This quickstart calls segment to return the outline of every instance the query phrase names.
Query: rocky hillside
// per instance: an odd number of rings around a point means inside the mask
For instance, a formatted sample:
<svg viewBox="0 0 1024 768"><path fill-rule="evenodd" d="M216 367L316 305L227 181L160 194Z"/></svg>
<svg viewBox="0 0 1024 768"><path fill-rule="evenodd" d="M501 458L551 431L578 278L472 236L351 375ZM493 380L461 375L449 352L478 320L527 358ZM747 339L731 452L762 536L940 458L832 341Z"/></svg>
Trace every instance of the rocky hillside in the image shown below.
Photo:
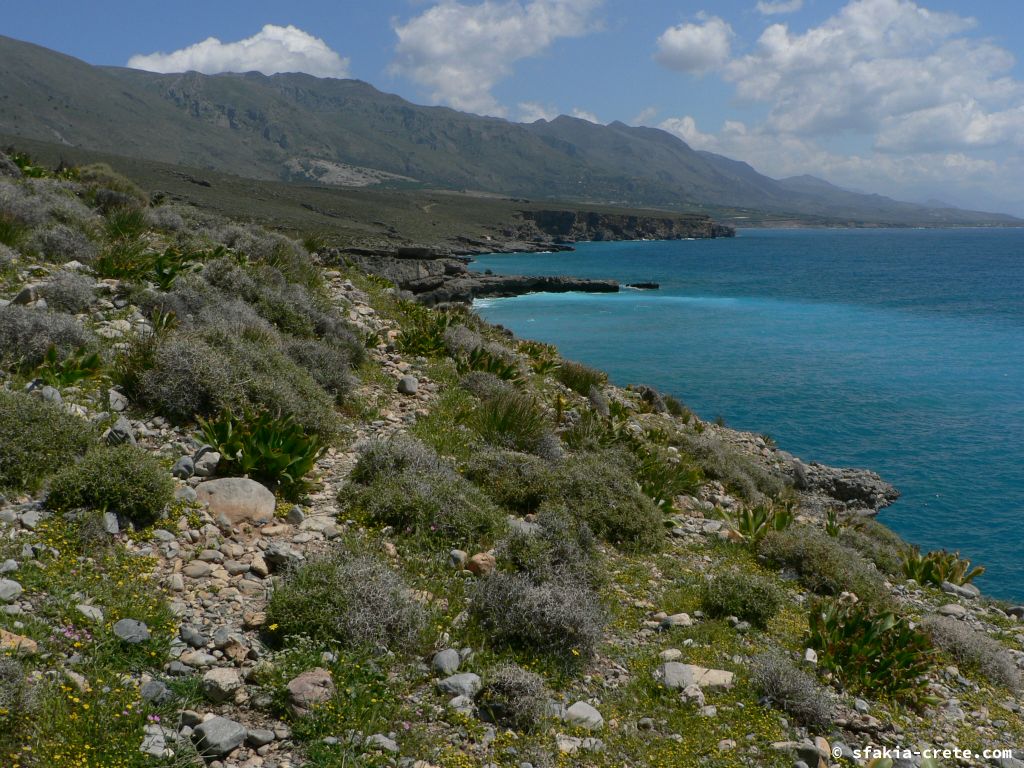
<svg viewBox="0 0 1024 768"><path fill-rule="evenodd" d="M703 421L674 399L642 386L622 388L542 344L513 338L464 309L430 310L315 238L302 243L184 206L158 204L105 167L52 170L0 157L0 648L0 764L6 766L331 767L772 766L868 765L863 748L1009 749L1024 742L1021 711L1024 608L993 603L972 587L970 565L945 553L919 554L872 518L898 494L875 474L802 462L762 438ZM941 760L940 765L1021 765L1009 755Z"/></svg>

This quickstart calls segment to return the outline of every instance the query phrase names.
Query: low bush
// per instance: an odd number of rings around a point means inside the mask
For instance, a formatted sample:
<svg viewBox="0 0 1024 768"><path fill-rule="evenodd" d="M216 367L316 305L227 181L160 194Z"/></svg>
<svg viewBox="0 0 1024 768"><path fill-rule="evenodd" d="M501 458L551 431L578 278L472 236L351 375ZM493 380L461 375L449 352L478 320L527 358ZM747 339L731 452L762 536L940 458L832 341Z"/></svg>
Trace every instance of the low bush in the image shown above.
<svg viewBox="0 0 1024 768"><path fill-rule="evenodd" d="M509 573L495 571L478 582L471 596L470 610L494 645L547 654L571 664L591 659L601 641L606 617L596 594L581 582L574 580L559 580L538 584L525 574Z"/></svg>
<svg viewBox="0 0 1024 768"><path fill-rule="evenodd" d="M94 443L96 436L92 427L84 421L67 413L60 408L29 395L0 390L0 490L36 492L47 477L73 461Z"/></svg>
<svg viewBox="0 0 1024 768"><path fill-rule="evenodd" d="M98 277L131 281L140 279L152 266L153 260L144 239L118 238L105 246L95 259L92 266Z"/></svg>
<svg viewBox="0 0 1024 768"><path fill-rule="evenodd" d="M567 387L581 395L587 397L593 387L603 387L607 382L607 376L603 372L580 363L569 361L562 361L558 369L554 371L556 379Z"/></svg>
<svg viewBox="0 0 1024 768"><path fill-rule="evenodd" d="M797 666L780 650L774 649L757 656L752 660L749 677L756 690L766 697L777 707L806 727L820 730L829 728L832 724L838 705L837 697L808 674Z"/></svg>
<svg viewBox="0 0 1024 768"><path fill-rule="evenodd" d="M48 308L74 314L80 313L88 309L95 299L94 282L91 278L71 271L60 271L50 278L40 289L40 293L47 303Z"/></svg>
<svg viewBox="0 0 1024 768"><path fill-rule="evenodd" d="M0 658L0 748L5 756L12 754L12 750L20 750L19 738L23 733L29 713L29 693L27 672L19 659L3 654Z"/></svg>
<svg viewBox="0 0 1024 768"><path fill-rule="evenodd" d="M147 224L143 209L132 205L116 206L106 211L105 231L108 238L113 241L119 240L124 241L136 241L147 229Z"/></svg>
<svg viewBox="0 0 1024 768"><path fill-rule="evenodd" d="M513 663L506 663L494 668L487 673L483 687L476 696L476 702L489 721L517 731L530 732L538 730L548 715L548 705L551 695L542 677Z"/></svg>
<svg viewBox="0 0 1024 768"><path fill-rule="evenodd" d="M839 595L845 591L854 593L862 600L875 603L882 602L889 597L881 575L861 555L819 530L799 525L783 531L772 531L766 535L758 548L758 552L770 565L780 568L790 568L798 574L801 583L811 591L824 595Z"/></svg>
<svg viewBox="0 0 1024 768"><path fill-rule="evenodd" d="M495 555L499 568L529 576L536 583L543 583L567 579L576 580L595 585L600 578L595 538L587 526L574 519L565 509L545 508L536 517L537 530L530 530L520 526L513 526L509 532L495 547Z"/></svg>
<svg viewBox="0 0 1024 768"><path fill-rule="evenodd" d="M470 415L469 424L488 444L496 447L540 455L547 458L557 458L560 452L547 415L535 400L524 394L512 391L501 393L483 401Z"/></svg>
<svg viewBox="0 0 1024 768"><path fill-rule="evenodd" d="M397 450L391 454L380 452L371 458L361 459L351 482L339 494L339 503L351 512L362 514L373 524L393 526L398 532L415 537L439 537L446 541L470 545L493 540L505 525L506 516L484 493L443 462L402 464L411 453L401 456ZM390 471L385 470L388 461L395 461L400 468Z"/></svg>
<svg viewBox="0 0 1024 768"><path fill-rule="evenodd" d="M47 351L42 362L34 372L34 376L49 385L58 388L70 386L80 381L97 376L102 371L103 363L99 353L82 351L60 359L55 346L50 346Z"/></svg>
<svg viewBox="0 0 1024 768"><path fill-rule="evenodd" d="M305 635L319 642L335 642L352 649L383 647L393 650L408 650L417 647L426 624L426 611L413 598L409 589L396 572L373 557L339 551L309 559L286 573L272 593L267 609L267 625L276 627L274 636L280 639Z"/></svg>
<svg viewBox="0 0 1024 768"><path fill-rule="evenodd" d="M671 442L692 460L707 477L720 481L731 491L750 501L763 501L762 497L776 498L785 488L786 484L781 476L768 471L756 463L749 457L708 431L701 432L681 428L673 434Z"/></svg>
<svg viewBox="0 0 1024 768"><path fill-rule="evenodd" d="M453 317L446 313L432 310L416 305L410 305L407 309L407 317L403 319L401 330L396 340L399 350L404 354L413 356L440 357L446 354L447 349L445 333L453 322Z"/></svg>
<svg viewBox="0 0 1024 768"><path fill-rule="evenodd" d="M30 371L42 363L49 348L53 346L61 358L81 349L88 349L94 346L96 338L71 315L12 305L0 308L0 361L9 366L13 364Z"/></svg>
<svg viewBox="0 0 1024 768"><path fill-rule="evenodd" d="M815 601L811 608L809 642L818 653L819 664L832 672L849 689L906 701L916 707L929 703L926 674L934 664L934 654L928 638L904 619L889 611L879 612L863 602L853 603L840 600Z"/></svg>
<svg viewBox="0 0 1024 768"><path fill-rule="evenodd" d="M675 512L675 498L681 494L695 494L700 487L702 476L700 470L673 456L655 446L640 445L633 451L639 460L636 476L643 492L667 515Z"/></svg>
<svg viewBox="0 0 1024 768"><path fill-rule="evenodd" d="M309 373L316 382L340 402L354 390L356 381L351 372L352 363L349 348L333 340L294 339L286 342L285 347L290 358Z"/></svg>
<svg viewBox="0 0 1024 768"><path fill-rule="evenodd" d="M190 334L173 334L168 338L155 346L148 361L142 354L137 362L144 368L141 373L135 372L138 400L176 423L186 423L198 416L212 416L239 399L239 387L228 360L205 341ZM145 349L140 346L137 352L144 353Z"/></svg>
<svg viewBox="0 0 1024 768"><path fill-rule="evenodd" d="M155 522L173 500L174 484L169 472L154 455L131 444L113 447L101 446L92 449L79 461L63 469L51 479L46 503L49 508L61 512L79 508L98 509L117 513L137 525L144 526Z"/></svg>
<svg viewBox="0 0 1024 768"><path fill-rule="evenodd" d="M975 631L963 621L948 617L933 615L925 618L922 623L922 629L930 638L933 644L953 657L959 665L976 670L992 682L1018 693L1024 688L1024 678L1013 657L1003 645L983 632Z"/></svg>
<svg viewBox="0 0 1024 768"><path fill-rule="evenodd" d="M975 578L983 574L986 568L980 566L972 568L969 560L960 558L958 553L951 553L944 550L930 552L922 556L918 547L914 547L904 553L902 568L904 577L914 580L923 585L941 586L945 582L960 585L968 584Z"/></svg>
<svg viewBox="0 0 1024 768"><path fill-rule="evenodd" d="M569 457L553 468L551 490L547 499L556 504L562 505L590 528L597 537L627 550L638 551L651 551L659 549L664 539L665 524L661 511L640 489L634 478L636 460L626 451L613 449Z"/></svg>
<svg viewBox="0 0 1024 768"><path fill-rule="evenodd" d="M358 458L349 476L351 481L366 485L380 479L385 479L405 471L440 471L448 466L435 451L418 440L404 433L399 433L387 438L373 438L360 445Z"/></svg>
<svg viewBox="0 0 1024 768"><path fill-rule="evenodd" d="M465 469L465 476L487 492L495 502L513 511L524 515L536 511L550 492L551 474L548 463L538 457L526 453L496 449L486 449L476 453Z"/></svg>
<svg viewBox="0 0 1024 768"><path fill-rule="evenodd" d="M490 373L505 381L514 382L521 382L523 374L517 362L508 360L504 357L494 353L483 347L478 347L463 355L459 355L456 359L456 367L459 373L467 373L473 371L480 371Z"/></svg>
<svg viewBox="0 0 1024 768"><path fill-rule="evenodd" d="M511 384L492 373L484 371L471 371L462 376L459 383L462 388L481 400L487 400L497 396L515 391Z"/></svg>
<svg viewBox="0 0 1024 768"><path fill-rule="evenodd" d="M783 593L773 580L753 573L741 573L733 571L728 571L719 574L705 583L701 597L702 610L710 617L715 618L733 616L764 629L782 606Z"/></svg>
<svg viewBox="0 0 1024 768"><path fill-rule="evenodd" d="M251 477L281 490L285 497L295 499L306 487L304 479L311 471L326 449L315 435L310 435L290 417L278 417L265 411L259 413L246 409L240 417L225 411L218 418L208 421L199 418L199 426L206 441L221 454L220 467L230 474Z"/></svg>
<svg viewBox="0 0 1024 768"><path fill-rule="evenodd" d="M48 261L62 263L76 261L86 264L92 264L97 257L98 249L85 233L78 229L64 224L56 224L49 227L38 229L33 233L28 245L29 249L37 253Z"/></svg>
<svg viewBox="0 0 1024 768"><path fill-rule="evenodd" d="M133 182L104 163L97 163L78 167L78 177L79 181L92 187L94 196L103 191L110 193L118 193L117 197L111 194L97 201L101 206L106 202L108 208L114 206L114 200L120 201L116 204L121 207L132 205L136 207L145 206L148 201L146 194Z"/></svg>
<svg viewBox="0 0 1024 768"><path fill-rule="evenodd" d="M891 576L901 576L903 572L903 558L909 546L895 533L875 520L859 521L854 527L842 527L838 534L838 539L842 544L859 552L868 560L874 563L879 570Z"/></svg>

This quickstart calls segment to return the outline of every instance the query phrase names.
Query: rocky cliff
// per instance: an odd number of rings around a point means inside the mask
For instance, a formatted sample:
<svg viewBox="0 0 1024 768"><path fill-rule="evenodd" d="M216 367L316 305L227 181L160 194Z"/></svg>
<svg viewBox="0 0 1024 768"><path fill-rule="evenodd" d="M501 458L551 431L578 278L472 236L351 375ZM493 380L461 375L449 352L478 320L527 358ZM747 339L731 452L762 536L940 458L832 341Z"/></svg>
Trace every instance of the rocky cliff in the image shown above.
<svg viewBox="0 0 1024 768"><path fill-rule="evenodd" d="M521 212L521 220L508 228L504 234L511 239L524 240L552 240L559 243L586 241L638 240L642 239L663 240L698 238L732 237L736 234L733 228L716 223L707 216L685 215L659 217L574 210L529 210Z"/></svg>

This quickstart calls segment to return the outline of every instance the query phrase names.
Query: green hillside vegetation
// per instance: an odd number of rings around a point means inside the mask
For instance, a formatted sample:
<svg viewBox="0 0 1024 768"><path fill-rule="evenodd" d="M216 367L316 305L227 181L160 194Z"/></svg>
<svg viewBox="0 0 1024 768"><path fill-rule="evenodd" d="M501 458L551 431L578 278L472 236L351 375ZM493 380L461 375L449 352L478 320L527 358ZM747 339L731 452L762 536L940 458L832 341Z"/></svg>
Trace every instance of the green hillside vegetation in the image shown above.
<svg viewBox="0 0 1024 768"><path fill-rule="evenodd" d="M925 559L864 513L794 481L793 461L763 439L706 421L648 388L623 388L545 345L522 340L464 310L434 311L402 299L393 286L288 235L178 202L160 201L104 166L60 169L20 155L21 177L0 155L0 234L0 603L0 763L15 768L242 766L615 767L854 765L851 748L874 745L983 749L1022 743L1021 609L989 600L971 588L972 568L951 554L931 558L951 585L910 580Z"/></svg>

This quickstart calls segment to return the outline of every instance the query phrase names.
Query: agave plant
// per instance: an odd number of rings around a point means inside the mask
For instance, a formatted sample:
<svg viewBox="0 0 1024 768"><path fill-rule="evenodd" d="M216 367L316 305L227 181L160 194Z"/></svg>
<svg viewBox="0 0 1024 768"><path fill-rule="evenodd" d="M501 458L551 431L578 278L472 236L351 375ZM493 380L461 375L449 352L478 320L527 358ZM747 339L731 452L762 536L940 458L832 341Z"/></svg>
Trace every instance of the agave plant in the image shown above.
<svg viewBox="0 0 1024 768"><path fill-rule="evenodd" d="M408 355L430 357L442 357L446 352L444 334L453 321L452 317L445 313L431 310L417 305L413 305L408 308L409 317L402 323L402 328L396 340L399 350Z"/></svg>
<svg viewBox="0 0 1024 768"><path fill-rule="evenodd" d="M903 556L903 573L906 578L915 580L920 584L931 584L940 587L944 581L957 585L966 585L986 571L982 565L971 568L971 560L959 558L959 552L951 553L944 550L929 552L923 556L918 547L914 547Z"/></svg>
<svg viewBox="0 0 1024 768"><path fill-rule="evenodd" d="M700 487L701 477L700 470L678 461L671 461L655 448L638 448L635 452L640 460L640 464L637 474L637 480L643 492L666 514L675 512L674 501L676 496L686 493L694 493Z"/></svg>
<svg viewBox="0 0 1024 768"><path fill-rule="evenodd" d="M197 270L202 267L194 258L195 254L184 253L172 246L166 249L161 253L155 255L149 276L162 290L169 290L180 275ZM223 251L223 247L219 247L216 251Z"/></svg>
<svg viewBox="0 0 1024 768"><path fill-rule="evenodd" d="M878 611L865 604L832 599L828 601L817 601L812 605L809 620L809 643L818 653L819 663L834 674L847 687L906 701L918 706L933 702L927 694L925 676L934 663L934 652L928 638L901 617L890 611Z"/></svg>
<svg viewBox="0 0 1024 768"><path fill-rule="evenodd" d="M72 385L84 379L91 378L99 374L102 369L103 361L98 352L87 352L81 349L65 358L60 359L55 345L51 344L48 348L41 363L35 371L35 375L47 384L58 388Z"/></svg>
<svg viewBox="0 0 1024 768"><path fill-rule="evenodd" d="M517 383L522 380L522 372L514 362L509 362L490 352L482 346L477 346L467 354L456 357L456 365L458 372L462 374L473 371L481 371L493 374L504 380Z"/></svg>
<svg viewBox="0 0 1024 768"><path fill-rule="evenodd" d="M751 507L744 506L735 514L726 513L723 515L727 526L745 542L753 546L757 544L771 531L781 531L787 529L795 519L790 505L780 505L770 502Z"/></svg>
<svg viewBox="0 0 1024 768"><path fill-rule="evenodd" d="M315 435L310 435L290 416L282 418L265 411L256 412L247 409L240 417L226 410L216 418L208 421L200 418L198 422L203 436L221 455L221 465L232 473L247 476L279 486L284 495L295 498L305 487L304 478L313 468L326 449Z"/></svg>

